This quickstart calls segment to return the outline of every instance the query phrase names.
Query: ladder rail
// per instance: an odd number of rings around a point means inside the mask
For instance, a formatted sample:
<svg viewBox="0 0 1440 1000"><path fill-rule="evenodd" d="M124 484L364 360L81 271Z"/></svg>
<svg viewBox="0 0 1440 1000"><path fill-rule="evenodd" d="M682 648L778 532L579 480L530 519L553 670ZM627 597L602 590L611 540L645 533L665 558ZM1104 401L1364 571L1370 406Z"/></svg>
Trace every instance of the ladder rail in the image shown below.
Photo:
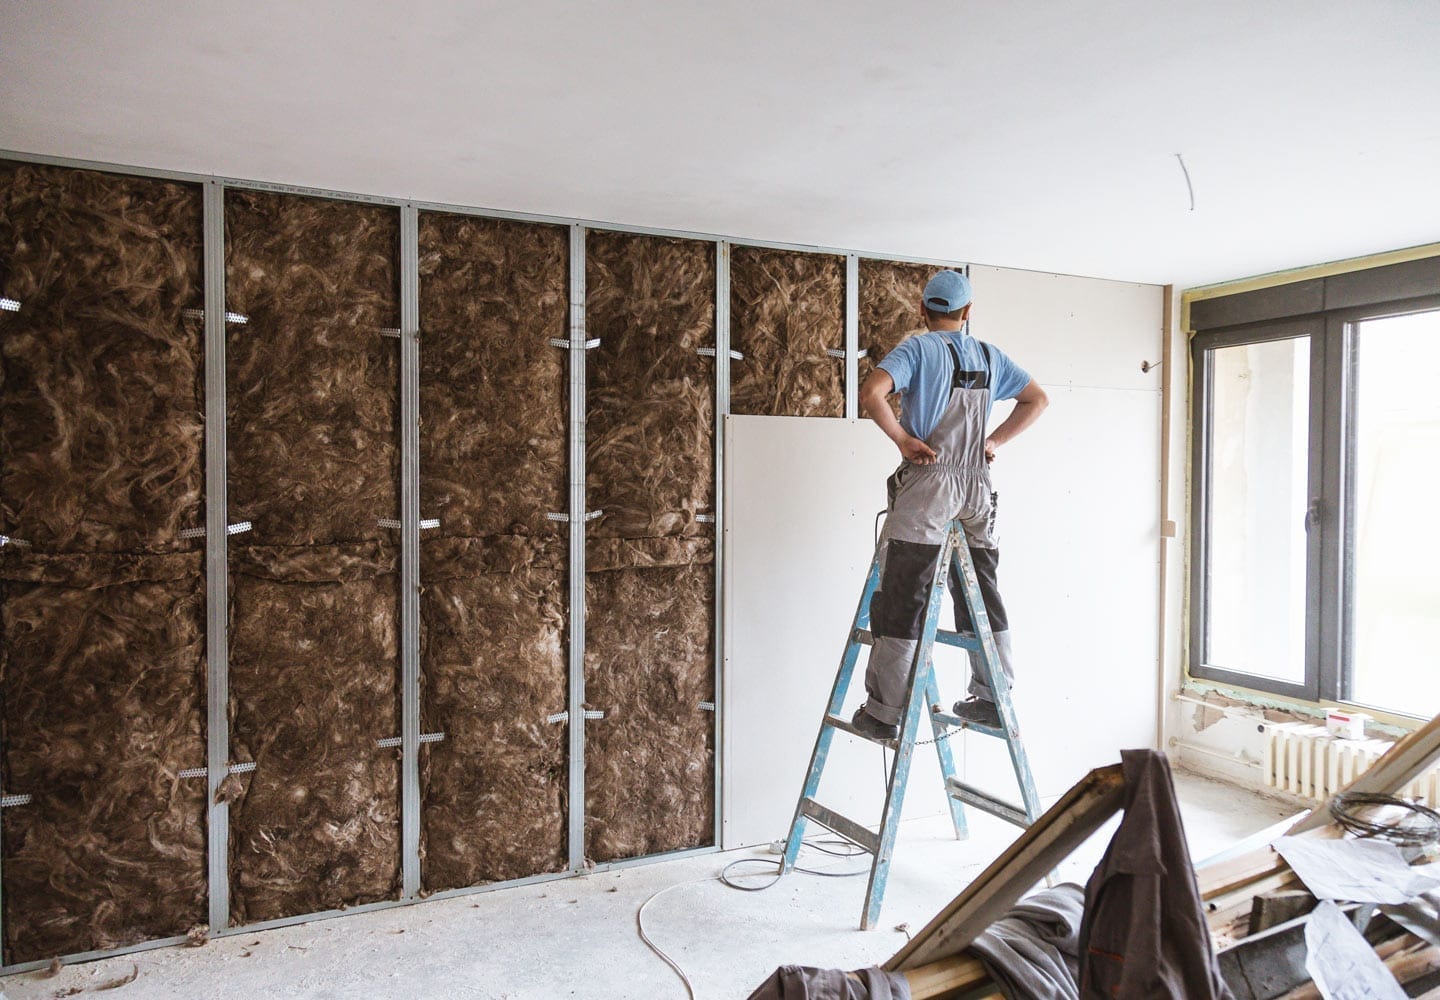
<svg viewBox="0 0 1440 1000"><path fill-rule="evenodd" d="M878 921L905 796L920 716L932 676L932 656L934 637L945 592L949 568L948 554L955 542L953 526L937 556L920 639L913 654L907 689L906 708L899 734L899 743L892 764L879 832L879 852L874 856L862 913L861 930L868 929Z"/></svg>
<svg viewBox="0 0 1440 1000"><path fill-rule="evenodd" d="M860 926L863 930L877 925L896 843L922 712L928 714L956 837L968 837L965 803L1024 828L1035 821L1042 811L991 625L961 521L952 520L937 554L920 633L911 661L902 719L896 739L881 739L860 731L840 715L864 645L873 645L870 606L880 584L881 544L878 540L816 740L801 796L797 801L781 865L781 875L794 870L809 821L839 834L873 855ZM836 729L896 751L887 771L886 792L878 830L872 830L822 805L816 798ZM1000 718L999 728L972 723L941 709L933 656L937 643L970 651L972 669L980 673L990 686ZM1016 806L961 781L956 773L954 753L946 738L966 729L1005 740L1024 806ZM939 628L940 613L952 570L960 583L955 600L964 600L970 612L974 635Z"/></svg>
<svg viewBox="0 0 1440 1000"><path fill-rule="evenodd" d="M860 645L856 634L870 625L870 603L880 581L879 559L880 548L877 544L841 659L840 664L827 706L826 715L840 715L858 660ZM781 875L790 872L796 863L807 823L803 802L816 796L835 731L822 717L805 783L792 820L781 865Z"/></svg>
<svg viewBox="0 0 1440 1000"><path fill-rule="evenodd" d="M1022 741L1011 695L1010 683L1002 666L975 569L967 547L962 544L951 556L961 574L975 632L981 647L980 656L1002 725L1005 740L1029 822L1033 822L1044 812L1030 769L1027 752Z"/></svg>

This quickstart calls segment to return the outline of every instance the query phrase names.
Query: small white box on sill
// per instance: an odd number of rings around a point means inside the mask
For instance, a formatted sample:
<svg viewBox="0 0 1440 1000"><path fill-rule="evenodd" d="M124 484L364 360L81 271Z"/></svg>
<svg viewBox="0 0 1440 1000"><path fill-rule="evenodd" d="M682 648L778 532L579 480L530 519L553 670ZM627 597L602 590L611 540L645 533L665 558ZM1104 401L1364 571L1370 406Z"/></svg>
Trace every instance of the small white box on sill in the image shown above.
<svg viewBox="0 0 1440 1000"><path fill-rule="evenodd" d="M1335 709L1330 709L1327 713L1326 723L1328 732L1333 736L1340 739L1365 739L1365 725L1370 717L1364 713Z"/></svg>

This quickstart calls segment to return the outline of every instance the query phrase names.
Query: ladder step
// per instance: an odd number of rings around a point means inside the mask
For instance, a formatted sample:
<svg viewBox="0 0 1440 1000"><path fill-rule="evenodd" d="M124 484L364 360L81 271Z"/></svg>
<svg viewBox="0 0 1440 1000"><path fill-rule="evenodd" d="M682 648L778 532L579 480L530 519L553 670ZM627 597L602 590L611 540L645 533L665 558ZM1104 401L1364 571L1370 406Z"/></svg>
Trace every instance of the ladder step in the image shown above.
<svg viewBox="0 0 1440 1000"><path fill-rule="evenodd" d="M1006 732L1001 728L991 727L962 719L948 712L932 708L931 715L937 721L952 728L967 729L985 735L1001 739L1006 739Z"/></svg>
<svg viewBox="0 0 1440 1000"><path fill-rule="evenodd" d="M981 648L981 641L973 635L963 634L953 631L941 629L937 629L935 641L948 645L978 652Z"/></svg>
<svg viewBox="0 0 1440 1000"><path fill-rule="evenodd" d="M979 651L981 647L980 640L974 636L937 628L935 641L948 645L968 650ZM867 629L856 629L852 636L852 641L872 647L874 643L873 633Z"/></svg>
<svg viewBox="0 0 1440 1000"><path fill-rule="evenodd" d="M890 749L895 749L898 743L898 739L878 739L860 731L849 721L837 716L827 714L824 719L824 724L848 733L857 737Z"/></svg>
<svg viewBox="0 0 1440 1000"><path fill-rule="evenodd" d="M878 854L880 839L879 835L807 797L802 800L801 809L802 814L865 850L872 855Z"/></svg>
<svg viewBox="0 0 1440 1000"><path fill-rule="evenodd" d="M962 782L955 778L949 778L946 782L947 791L952 796L978 809L987 812L1022 828L1030 827L1030 821L1024 809Z"/></svg>

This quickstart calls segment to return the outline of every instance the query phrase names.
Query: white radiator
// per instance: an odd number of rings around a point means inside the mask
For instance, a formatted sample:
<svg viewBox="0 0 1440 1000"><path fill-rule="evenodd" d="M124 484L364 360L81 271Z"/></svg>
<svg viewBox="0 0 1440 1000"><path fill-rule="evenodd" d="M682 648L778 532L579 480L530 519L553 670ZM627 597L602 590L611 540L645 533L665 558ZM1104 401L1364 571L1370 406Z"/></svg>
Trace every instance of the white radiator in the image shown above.
<svg viewBox="0 0 1440 1000"><path fill-rule="evenodd" d="M1264 778L1267 785L1316 802L1323 802L1365 771L1394 744L1390 739L1343 740L1331 736L1324 726L1301 723L1266 723L1262 766ZM1440 764L1421 775L1396 794L1435 808L1440 805Z"/></svg>

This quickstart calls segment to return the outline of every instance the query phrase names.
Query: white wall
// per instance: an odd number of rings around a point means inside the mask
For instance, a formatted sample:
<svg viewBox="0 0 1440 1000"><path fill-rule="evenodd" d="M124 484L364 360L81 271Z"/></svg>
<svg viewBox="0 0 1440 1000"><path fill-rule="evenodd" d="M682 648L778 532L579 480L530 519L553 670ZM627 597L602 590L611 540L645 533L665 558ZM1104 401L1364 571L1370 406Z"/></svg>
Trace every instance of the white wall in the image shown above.
<svg viewBox="0 0 1440 1000"><path fill-rule="evenodd" d="M1163 293L1160 287L981 267L972 269L976 298L973 333L1005 349L1047 389L1052 406L1034 428L1002 451L993 470L1000 496L1001 584L1010 615L1017 661L1017 709L1042 797L1056 797L1091 767L1116 761L1121 747L1155 746L1160 688L1158 651L1160 385L1158 373L1141 374L1141 360L1160 360ZM727 578L724 844L731 847L784 837L873 545L873 515L884 503L883 480L899 459L892 446L868 421L735 417L727 419ZM839 735L820 799L864 822L878 821L882 776L879 749ZM1016 798L1004 747L990 738L966 734L951 741L966 779ZM917 755L905 814L915 816L943 810L934 753L924 748ZM964 667L956 651L941 650L938 661L942 697L951 701L964 693ZM864 699L858 679L847 707ZM998 404L993 421L1003 420L1009 405Z"/></svg>

